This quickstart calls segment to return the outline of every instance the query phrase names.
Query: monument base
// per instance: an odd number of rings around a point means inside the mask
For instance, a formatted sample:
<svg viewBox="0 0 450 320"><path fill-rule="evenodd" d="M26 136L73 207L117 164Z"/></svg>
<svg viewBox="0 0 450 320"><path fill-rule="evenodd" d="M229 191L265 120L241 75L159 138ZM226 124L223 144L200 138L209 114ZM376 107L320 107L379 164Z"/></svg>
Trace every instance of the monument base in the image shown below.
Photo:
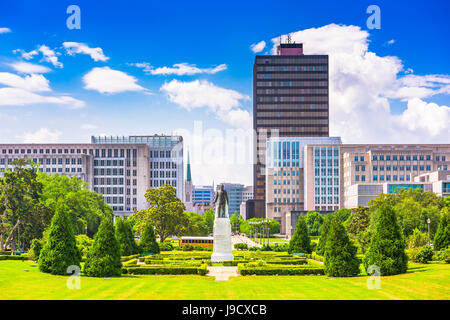
<svg viewBox="0 0 450 320"><path fill-rule="evenodd" d="M213 253L211 257L212 262L219 262L231 260L234 260L234 257L232 253L231 232L231 224L229 218L215 218L214 225L213 235L214 239L213 242Z"/></svg>

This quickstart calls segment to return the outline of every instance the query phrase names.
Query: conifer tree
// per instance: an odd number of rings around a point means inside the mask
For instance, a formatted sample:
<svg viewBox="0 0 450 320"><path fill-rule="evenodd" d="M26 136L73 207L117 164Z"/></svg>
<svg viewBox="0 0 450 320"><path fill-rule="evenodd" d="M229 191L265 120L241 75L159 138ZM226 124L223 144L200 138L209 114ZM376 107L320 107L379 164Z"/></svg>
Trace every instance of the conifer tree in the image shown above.
<svg viewBox="0 0 450 320"><path fill-rule="evenodd" d="M103 218L97 233L94 238L94 242L88 253L84 269L85 274L89 276L98 277L120 276L122 272L119 245L115 235L112 219L106 217Z"/></svg>
<svg viewBox="0 0 450 320"><path fill-rule="evenodd" d="M43 272L58 275L67 275L67 268L72 265L80 266L81 255L76 245L76 241L69 216L66 210L67 209L62 199L60 199L57 204L55 209L55 213L52 219L47 240L40 252L38 263L39 269Z"/></svg>
<svg viewBox="0 0 450 320"><path fill-rule="evenodd" d="M296 230L289 244L289 250L288 248L289 253L311 253L311 249L310 238L308 234L308 231L305 217L299 217L296 227Z"/></svg>
<svg viewBox="0 0 450 320"><path fill-rule="evenodd" d="M121 218L117 218L115 225L115 235L118 242L119 243L120 253L121 256L128 256L139 253L139 249L134 238L134 234L132 228L130 224L127 220Z"/></svg>
<svg viewBox="0 0 450 320"><path fill-rule="evenodd" d="M366 253L364 259L364 266L366 270L369 266L374 265L379 267L382 276L399 274L407 272L407 256L405 252L405 245L402 233L398 224L396 213L390 204L383 204L377 211L377 218L375 232L370 243L369 248Z"/></svg>
<svg viewBox="0 0 450 320"><path fill-rule="evenodd" d="M330 225L330 220L331 220L330 216L325 216L323 222L323 223L320 228L320 235L317 247L316 248L316 253L321 256L323 256L325 252L325 248L327 237L328 232Z"/></svg>
<svg viewBox="0 0 450 320"><path fill-rule="evenodd" d="M156 242L156 238L153 225L152 225L148 222L146 222L144 226L143 233L142 231L140 242L140 246L143 253L154 253L156 254L160 252L160 249L158 243Z"/></svg>
<svg viewBox="0 0 450 320"><path fill-rule="evenodd" d="M448 247L450 247L450 211L449 207L444 207L442 210L441 216L438 228L434 238L433 246L435 250L439 250L444 249Z"/></svg>
<svg viewBox="0 0 450 320"><path fill-rule="evenodd" d="M360 271L359 269L360 261L356 256L357 249L350 240L345 228L337 217L331 219L326 242L324 258L324 266L325 272L328 276L341 277L354 276L358 275Z"/></svg>

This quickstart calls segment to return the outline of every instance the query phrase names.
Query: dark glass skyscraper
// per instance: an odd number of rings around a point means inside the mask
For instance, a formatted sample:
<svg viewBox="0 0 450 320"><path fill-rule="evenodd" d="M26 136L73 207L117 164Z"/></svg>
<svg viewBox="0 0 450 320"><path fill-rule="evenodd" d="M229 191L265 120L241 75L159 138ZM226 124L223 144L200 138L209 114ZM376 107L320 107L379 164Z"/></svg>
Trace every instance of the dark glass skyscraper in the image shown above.
<svg viewBox="0 0 450 320"><path fill-rule="evenodd" d="M265 201L265 171L266 139L272 136L289 137L327 137L329 133L329 107L328 72L328 55L303 55L303 45L299 43L286 43L278 45L277 55L256 55L253 71L253 124L256 135L256 162L254 166L254 196L256 201Z"/></svg>

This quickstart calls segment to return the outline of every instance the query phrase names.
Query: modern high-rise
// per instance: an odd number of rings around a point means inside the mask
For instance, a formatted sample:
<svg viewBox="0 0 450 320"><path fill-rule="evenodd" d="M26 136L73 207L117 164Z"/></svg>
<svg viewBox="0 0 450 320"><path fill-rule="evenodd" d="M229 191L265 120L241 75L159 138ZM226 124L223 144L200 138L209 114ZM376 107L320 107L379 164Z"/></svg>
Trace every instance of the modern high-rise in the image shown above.
<svg viewBox="0 0 450 320"><path fill-rule="evenodd" d="M254 201L260 201L265 203L266 191L265 165L266 153L266 140L271 137L328 137L329 133L328 57L328 55L304 55L302 43L282 43L278 46L277 55L256 55L253 70L253 125L256 135L256 144L255 148L256 160L254 167ZM255 213L258 217L262 213Z"/></svg>
<svg viewBox="0 0 450 320"><path fill-rule="evenodd" d="M320 174L331 189L326 199L333 210L339 209L339 194L340 190L339 165L339 147L342 143L340 137L282 137L278 138L272 137L267 140L266 165L266 217L280 221L281 225L281 232L284 233L286 222L285 220L291 211L300 211L304 210L305 195L305 179L308 173L308 168L305 167L306 162L304 148L309 144L320 146L323 151L323 156L315 165L314 169Z"/></svg>

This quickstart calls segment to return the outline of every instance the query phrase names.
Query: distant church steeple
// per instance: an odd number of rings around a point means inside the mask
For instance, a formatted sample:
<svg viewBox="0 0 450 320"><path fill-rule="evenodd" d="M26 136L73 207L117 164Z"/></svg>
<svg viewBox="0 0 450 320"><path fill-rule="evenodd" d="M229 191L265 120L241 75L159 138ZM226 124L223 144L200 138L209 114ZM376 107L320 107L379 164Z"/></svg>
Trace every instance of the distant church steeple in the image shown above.
<svg viewBox="0 0 450 320"><path fill-rule="evenodd" d="M186 181L190 182L191 180L191 174L190 159L189 151L188 150L187 166L187 176Z"/></svg>

